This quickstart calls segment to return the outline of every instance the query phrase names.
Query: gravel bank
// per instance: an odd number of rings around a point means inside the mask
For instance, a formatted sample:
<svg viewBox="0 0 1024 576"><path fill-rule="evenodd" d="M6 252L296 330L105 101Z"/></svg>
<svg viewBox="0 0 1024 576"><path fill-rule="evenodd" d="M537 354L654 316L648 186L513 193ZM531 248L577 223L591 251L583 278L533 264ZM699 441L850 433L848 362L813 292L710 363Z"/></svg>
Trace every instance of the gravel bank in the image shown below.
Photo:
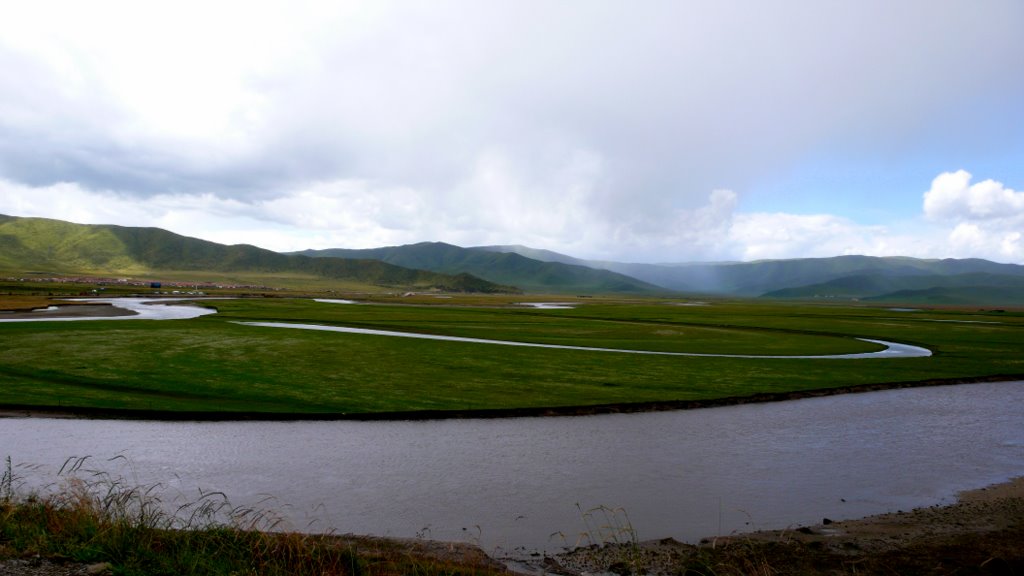
<svg viewBox="0 0 1024 576"><path fill-rule="evenodd" d="M776 574L780 575L839 574L1024 574L1024 477L1014 481L960 494L957 503L837 522L826 519L819 525L738 535L703 541L698 545L685 544L670 539L623 545L581 549L549 558L536 567L537 572L570 575L641 573L660 575L677 574Z"/></svg>

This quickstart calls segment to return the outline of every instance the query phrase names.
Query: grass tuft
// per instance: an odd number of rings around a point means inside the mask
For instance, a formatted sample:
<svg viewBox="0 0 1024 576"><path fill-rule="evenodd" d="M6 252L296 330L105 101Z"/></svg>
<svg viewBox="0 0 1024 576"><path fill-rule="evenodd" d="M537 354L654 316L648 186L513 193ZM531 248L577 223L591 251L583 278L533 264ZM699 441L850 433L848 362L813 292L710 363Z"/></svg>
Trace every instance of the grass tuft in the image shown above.
<svg viewBox="0 0 1024 576"><path fill-rule="evenodd" d="M233 507L222 492L202 492L197 499L169 511L159 496L162 485L140 486L88 466L88 458L69 458L60 470L61 481L45 493L17 491L18 482L8 456L0 484L0 558L35 556L85 563L110 563L114 576L206 575L388 575L407 574L482 575L502 573L500 565L486 561L483 554L474 559L448 559L380 539L348 537L273 531L281 522L272 512Z"/></svg>

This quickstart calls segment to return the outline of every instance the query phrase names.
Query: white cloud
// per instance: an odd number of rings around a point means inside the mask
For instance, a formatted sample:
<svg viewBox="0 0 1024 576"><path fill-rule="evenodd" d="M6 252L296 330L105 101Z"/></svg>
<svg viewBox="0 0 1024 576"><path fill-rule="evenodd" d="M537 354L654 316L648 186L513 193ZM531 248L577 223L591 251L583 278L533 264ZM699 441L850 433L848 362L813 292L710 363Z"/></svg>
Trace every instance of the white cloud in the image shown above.
<svg viewBox="0 0 1024 576"><path fill-rule="evenodd" d="M1021 234L1019 230L1024 229L1024 218L1017 218L1000 227L994 227L974 222L959 222L947 236L945 254L949 257L958 257L962 258L973 257L990 259L1005 262L1024 263L1024 242L1021 242Z"/></svg>
<svg viewBox="0 0 1024 576"><path fill-rule="evenodd" d="M591 151L578 149L552 150L524 159L499 149L490 149L479 155L470 174L448 194L436 193L429 199L438 209L431 221L431 229L440 236L461 244L504 244L515 243L527 245L591 246L600 241L606 226L602 205L607 183L604 164L601 156Z"/></svg>
<svg viewBox="0 0 1024 576"><path fill-rule="evenodd" d="M923 208L925 216L934 222L954 225L946 239L948 255L958 257L978 257L1017 262L1024 262L1024 245L1021 241L1021 232L1024 228L1024 192L1017 192L996 181L989 179L971 185L972 175L964 170L941 173L933 180L931 188L924 194Z"/></svg>
<svg viewBox="0 0 1024 576"><path fill-rule="evenodd" d="M365 234L374 228L404 232L416 227L418 215L423 213L423 198L414 190L406 188L378 188L365 181L343 181L314 182L289 194L255 202L254 206L265 219L313 231L350 230L357 234Z"/></svg>
<svg viewBox="0 0 1024 576"><path fill-rule="evenodd" d="M924 194L924 212L927 217L939 220L971 221L978 220L995 220L1019 217L1024 214L1024 192L1017 192L1006 187L1001 183L990 179L970 185L972 175L963 169L958 171L942 173L933 180L931 188Z"/></svg>
<svg viewBox="0 0 1024 576"><path fill-rule="evenodd" d="M410 229L415 219L393 219L403 209L409 214L416 212L418 197L413 191L400 189L375 190L365 182L317 183L289 194L266 200L244 201L207 194L174 194L156 195L144 200L109 191L94 191L73 183L59 183L51 186L31 187L0 179L0 213L19 216L52 218L87 224L109 224L159 227L184 235L227 244L245 243L280 251L289 251L310 248L347 247L360 248L420 241L421 229Z"/></svg>
<svg viewBox="0 0 1024 576"><path fill-rule="evenodd" d="M777 213L738 214L730 230L729 239L737 248L739 260L773 259L807 257L824 257L855 254L884 256L899 255L921 255L921 246L905 245L900 249L901 239L894 236L886 226L863 226L844 218L826 214L810 215L801 215Z"/></svg>

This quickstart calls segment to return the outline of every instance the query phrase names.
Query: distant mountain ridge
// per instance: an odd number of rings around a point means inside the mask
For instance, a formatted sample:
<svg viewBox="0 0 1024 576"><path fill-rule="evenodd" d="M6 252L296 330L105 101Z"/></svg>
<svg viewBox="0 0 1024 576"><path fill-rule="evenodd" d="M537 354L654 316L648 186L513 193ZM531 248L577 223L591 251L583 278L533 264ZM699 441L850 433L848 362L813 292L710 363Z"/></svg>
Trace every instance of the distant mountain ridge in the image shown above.
<svg viewBox="0 0 1024 576"><path fill-rule="evenodd" d="M913 291L937 288L966 288L978 286L1005 288L1024 288L1024 276L1018 276L980 272L962 274L938 275L904 274L897 275L875 274L860 274L838 278L827 282L777 290L763 295L767 297L779 298L836 297L861 298L901 291Z"/></svg>
<svg viewBox="0 0 1024 576"><path fill-rule="evenodd" d="M982 259L920 259L908 257L878 257L853 255L832 257L744 262L652 264L581 260L553 252L517 246L482 246L481 250L522 252L536 257L576 263L619 272L668 289L695 294L742 296L746 297L863 299L875 301L925 301L938 304L1001 303L1008 305L1024 305L1024 266L993 262Z"/></svg>
<svg viewBox="0 0 1024 576"><path fill-rule="evenodd" d="M57 220L0 215L0 270L65 274L143 275L164 272L207 272L325 279L370 286L476 292L514 292L520 290L558 294L714 295L784 299L823 299L932 304L966 304L1024 306L1024 266L977 259L928 260L905 257L846 256L748 262L653 264L593 261L523 246L486 246L466 248L435 242L368 249L332 249L283 254L249 245L223 245L152 228L75 224Z"/></svg>
<svg viewBox="0 0 1024 576"><path fill-rule="evenodd" d="M293 253L306 256L373 259L401 266L411 267L449 274L468 273L498 284L514 285L528 291L572 294L613 293L651 294L671 292L664 288L618 273L586 266L552 261L543 261L512 252L500 252L471 248L464 248L440 242L425 242L415 244L369 249L343 249L307 250Z"/></svg>
<svg viewBox="0 0 1024 576"><path fill-rule="evenodd" d="M516 291L513 287L500 286L465 273L452 275L401 267L374 260L359 260L286 255L249 245L225 245L180 235L158 228L125 227L112 225L83 225L58 220L0 215L0 270L47 271L64 274L103 273L120 275L149 274L165 271L226 272L245 274L293 274L363 283L369 285L408 288L433 288L451 291L492 292Z"/></svg>

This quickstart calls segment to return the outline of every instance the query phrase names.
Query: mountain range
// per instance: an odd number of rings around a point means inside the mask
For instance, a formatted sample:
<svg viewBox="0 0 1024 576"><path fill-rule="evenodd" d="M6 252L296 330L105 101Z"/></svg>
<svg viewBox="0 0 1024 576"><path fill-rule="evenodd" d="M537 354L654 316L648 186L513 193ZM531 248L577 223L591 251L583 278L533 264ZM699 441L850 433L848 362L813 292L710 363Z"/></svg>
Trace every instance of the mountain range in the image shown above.
<svg viewBox="0 0 1024 576"><path fill-rule="evenodd" d="M296 253L304 256L373 259L404 267L424 269L446 274L469 273L499 284L515 285L529 292L574 294L579 293L633 293L637 294L667 292L671 290L616 272L577 264L537 259L514 252L493 251L484 249L464 248L440 242L426 242L408 245L370 249L342 249L308 250Z"/></svg>
<svg viewBox="0 0 1024 576"><path fill-rule="evenodd" d="M953 304L1024 306L1024 266L977 259L920 259L905 257L846 256L746 262L652 264L586 260L546 250L511 245L464 248L436 241L370 249L334 249L279 253L248 245L227 245L181 236L162 229L103 225L84 225L55 220L0 215L0 270L62 274L148 275L163 271L311 278L350 285L474 292L527 292L561 294L605 294L729 296L793 299L859 300L911 304Z"/></svg>
<svg viewBox="0 0 1024 576"><path fill-rule="evenodd" d="M507 253L517 253L534 258L586 266L618 272L674 291L691 294L721 295L783 299L816 299L859 300L916 304L957 305L964 304L1024 306L1024 266L994 262L982 259L921 259L906 257L879 257L851 255L822 258L787 259L746 262L650 264L584 260L553 252L520 246L484 246L476 249Z"/></svg>
<svg viewBox="0 0 1024 576"><path fill-rule="evenodd" d="M146 275L158 277L162 274L225 275L251 281L282 280L293 283L321 279L343 282L348 286L370 286L406 289L433 289L461 292L516 292L517 288L499 285L467 274L446 274L401 267L370 259L313 258L279 253L249 245L225 245L183 236L158 228L76 224L57 220L0 215L0 271L56 275Z"/></svg>

